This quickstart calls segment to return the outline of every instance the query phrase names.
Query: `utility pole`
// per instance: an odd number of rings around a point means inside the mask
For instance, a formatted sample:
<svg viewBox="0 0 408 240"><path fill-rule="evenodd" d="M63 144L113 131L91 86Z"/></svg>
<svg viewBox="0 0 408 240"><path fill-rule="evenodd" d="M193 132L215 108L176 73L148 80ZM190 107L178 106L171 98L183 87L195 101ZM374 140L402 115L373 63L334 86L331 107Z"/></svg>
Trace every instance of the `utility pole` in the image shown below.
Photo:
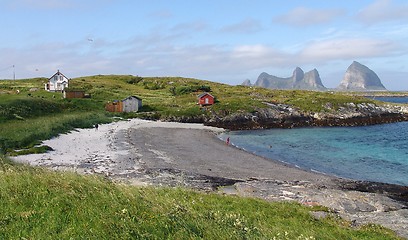
<svg viewBox="0 0 408 240"><path fill-rule="evenodd" d="M11 66L13 67L13 80L15 80L15 65Z"/></svg>

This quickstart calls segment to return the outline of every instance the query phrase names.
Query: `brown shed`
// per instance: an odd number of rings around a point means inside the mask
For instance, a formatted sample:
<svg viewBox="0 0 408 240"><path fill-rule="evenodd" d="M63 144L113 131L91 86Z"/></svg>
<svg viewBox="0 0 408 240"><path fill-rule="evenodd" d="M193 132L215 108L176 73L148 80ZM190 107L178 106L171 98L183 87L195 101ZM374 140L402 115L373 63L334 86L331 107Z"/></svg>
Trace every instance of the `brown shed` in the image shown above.
<svg viewBox="0 0 408 240"><path fill-rule="evenodd" d="M74 98L85 98L85 91L83 90L74 90L64 89L63 92L63 98L71 99Z"/></svg>
<svg viewBox="0 0 408 240"><path fill-rule="evenodd" d="M123 103L121 101L115 100L115 101L107 103L105 106L105 109L110 112L123 112Z"/></svg>
<svg viewBox="0 0 408 240"><path fill-rule="evenodd" d="M139 111L142 106L142 99L138 97L134 96L130 96L120 101L117 100L110 102L105 105L105 109L110 112L135 112Z"/></svg>

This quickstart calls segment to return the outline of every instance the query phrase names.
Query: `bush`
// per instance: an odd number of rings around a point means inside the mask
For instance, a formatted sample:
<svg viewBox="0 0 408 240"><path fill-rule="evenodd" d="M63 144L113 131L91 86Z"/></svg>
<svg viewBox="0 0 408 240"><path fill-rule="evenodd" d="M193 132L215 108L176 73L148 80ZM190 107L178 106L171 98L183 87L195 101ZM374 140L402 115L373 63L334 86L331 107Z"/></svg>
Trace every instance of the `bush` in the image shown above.
<svg viewBox="0 0 408 240"><path fill-rule="evenodd" d="M187 94L193 92L202 91L207 92L211 92L211 90L210 86L203 85L193 86L189 85L191 86L182 86L174 87L170 88L170 92L175 96Z"/></svg>
<svg viewBox="0 0 408 240"><path fill-rule="evenodd" d="M129 84L137 84L143 80L143 77L138 76L134 76L136 77L133 77L125 81Z"/></svg>
<svg viewBox="0 0 408 240"><path fill-rule="evenodd" d="M155 90L164 89L166 87L164 83L154 82L143 82L143 85L145 89L150 90Z"/></svg>

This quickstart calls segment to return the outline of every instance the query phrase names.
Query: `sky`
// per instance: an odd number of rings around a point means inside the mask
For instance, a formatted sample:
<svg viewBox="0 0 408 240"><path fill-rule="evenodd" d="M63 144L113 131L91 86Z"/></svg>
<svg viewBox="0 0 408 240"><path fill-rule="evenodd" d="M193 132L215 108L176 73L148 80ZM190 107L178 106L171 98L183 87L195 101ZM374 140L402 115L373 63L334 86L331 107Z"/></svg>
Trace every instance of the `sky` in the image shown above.
<svg viewBox="0 0 408 240"><path fill-rule="evenodd" d="M349 65L355 60L375 71L388 90L408 90L408 0L344 0L340 1L312 0L305 1L295 0L286 1L270 0L71 0L0 0L0 79L15 79L52 76L58 69L69 78L102 74L120 74L144 76L173 76L188 77L236 85L248 79L254 83L261 72L265 72L280 77L289 77L297 66L306 72L316 68L325 86L331 88L338 87Z"/></svg>

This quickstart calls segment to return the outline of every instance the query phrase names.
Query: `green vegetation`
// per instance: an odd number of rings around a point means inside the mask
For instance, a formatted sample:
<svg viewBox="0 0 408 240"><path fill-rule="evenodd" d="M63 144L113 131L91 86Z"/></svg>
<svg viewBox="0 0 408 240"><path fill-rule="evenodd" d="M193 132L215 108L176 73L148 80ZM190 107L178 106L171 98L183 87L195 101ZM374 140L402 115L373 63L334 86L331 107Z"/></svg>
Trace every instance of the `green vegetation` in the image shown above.
<svg viewBox="0 0 408 240"><path fill-rule="evenodd" d="M368 225L357 229L350 227L350 223L335 217L316 220L309 213L315 209L288 202L270 203L259 200L196 192L190 190L147 187L135 187L116 184L97 176L82 176L72 173L59 173L44 169L12 164L5 157L0 157L0 239L275 239L398 239L392 232L378 226Z"/></svg>

